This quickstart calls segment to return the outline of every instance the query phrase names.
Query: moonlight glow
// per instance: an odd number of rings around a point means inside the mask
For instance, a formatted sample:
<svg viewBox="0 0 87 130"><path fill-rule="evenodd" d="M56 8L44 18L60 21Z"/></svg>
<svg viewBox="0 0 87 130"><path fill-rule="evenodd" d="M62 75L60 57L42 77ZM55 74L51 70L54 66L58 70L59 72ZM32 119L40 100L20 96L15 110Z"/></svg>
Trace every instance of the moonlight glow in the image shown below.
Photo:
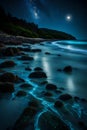
<svg viewBox="0 0 87 130"><path fill-rule="evenodd" d="M67 21L71 21L72 20L72 16L71 15L67 15L66 18Z"/></svg>

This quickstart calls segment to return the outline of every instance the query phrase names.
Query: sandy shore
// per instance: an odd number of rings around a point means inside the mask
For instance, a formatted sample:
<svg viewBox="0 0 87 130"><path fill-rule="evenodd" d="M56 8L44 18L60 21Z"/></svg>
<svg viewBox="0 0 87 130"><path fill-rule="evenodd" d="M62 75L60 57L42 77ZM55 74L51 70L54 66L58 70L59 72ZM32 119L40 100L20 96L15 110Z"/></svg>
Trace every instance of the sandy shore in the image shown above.
<svg viewBox="0 0 87 130"><path fill-rule="evenodd" d="M47 41L45 39L41 38L30 38L21 36L17 36L9 35L4 33L0 33L0 41L3 42L9 42L7 43L11 42L15 42L19 43L24 42L29 43L33 43Z"/></svg>

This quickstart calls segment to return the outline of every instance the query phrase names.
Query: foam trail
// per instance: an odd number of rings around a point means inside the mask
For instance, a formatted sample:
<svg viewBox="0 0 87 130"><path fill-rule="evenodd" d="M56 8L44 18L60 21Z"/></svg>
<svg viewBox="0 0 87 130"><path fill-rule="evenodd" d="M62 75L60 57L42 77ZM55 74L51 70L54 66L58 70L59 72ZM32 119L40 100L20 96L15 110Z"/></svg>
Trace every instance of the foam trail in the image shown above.
<svg viewBox="0 0 87 130"><path fill-rule="evenodd" d="M62 49L64 49L74 52L82 54L86 54L87 56L87 50L77 48L73 48L71 44L69 45L70 44L65 45L67 44L63 45L65 44L60 44L60 42L56 41L51 43L53 44L51 45L54 45Z"/></svg>

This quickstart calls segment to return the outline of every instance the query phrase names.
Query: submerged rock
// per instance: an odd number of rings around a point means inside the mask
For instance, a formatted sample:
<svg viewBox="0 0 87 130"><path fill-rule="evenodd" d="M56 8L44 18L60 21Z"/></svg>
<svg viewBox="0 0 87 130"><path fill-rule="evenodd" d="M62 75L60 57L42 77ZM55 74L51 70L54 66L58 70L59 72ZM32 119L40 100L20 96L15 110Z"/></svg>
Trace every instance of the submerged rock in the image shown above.
<svg viewBox="0 0 87 130"><path fill-rule="evenodd" d="M72 99L72 96L68 94L63 94L58 98L64 101L66 101Z"/></svg>
<svg viewBox="0 0 87 130"><path fill-rule="evenodd" d="M3 82L14 82L18 79L17 78L13 73L7 72L1 75L0 76L0 81Z"/></svg>
<svg viewBox="0 0 87 130"><path fill-rule="evenodd" d="M36 71L43 71L43 69L39 67L37 67L33 70Z"/></svg>
<svg viewBox="0 0 87 130"><path fill-rule="evenodd" d="M54 107L59 108L63 107L65 105L61 102L63 101L57 100L54 105Z"/></svg>
<svg viewBox="0 0 87 130"><path fill-rule="evenodd" d="M24 56L20 56L22 57L17 59L21 60L34 60L33 57L32 57L25 55Z"/></svg>
<svg viewBox="0 0 87 130"><path fill-rule="evenodd" d="M31 52L41 52L43 50L39 49L32 49Z"/></svg>
<svg viewBox="0 0 87 130"><path fill-rule="evenodd" d="M26 67L25 70L29 71L33 71L32 70L30 67Z"/></svg>
<svg viewBox="0 0 87 130"><path fill-rule="evenodd" d="M49 52L45 52L46 55L51 55L51 53Z"/></svg>
<svg viewBox="0 0 87 130"><path fill-rule="evenodd" d="M0 43L0 48L4 48L6 46L2 43Z"/></svg>
<svg viewBox="0 0 87 130"><path fill-rule="evenodd" d="M29 106L25 108L23 112L19 118L16 122L14 126L13 130L25 130L27 126L29 128L31 125L32 124L33 129L34 127L34 120L36 115L40 110L41 112L41 104L36 100L31 101L29 102ZM31 128L30 130L32 130Z"/></svg>
<svg viewBox="0 0 87 130"><path fill-rule="evenodd" d="M13 61L7 60L9 61L6 61L0 64L0 67L3 68L13 67L17 64Z"/></svg>
<svg viewBox="0 0 87 130"><path fill-rule="evenodd" d="M53 84L47 84L46 87L47 90L56 90L57 88L57 86Z"/></svg>
<svg viewBox="0 0 87 130"><path fill-rule="evenodd" d="M57 117L55 113L55 115L49 112L45 112L40 116L39 121L38 128L39 126L40 130L45 130L43 129L48 130L69 130L71 129L67 126L68 125L64 123L63 120L61 120L58 116Z"/></svg>
<svg viewBox="0 0 87 130"><path fill-rule="evenodd" d="M62 70L67 73L71 73L72 71L72 67L71 66L67 66Z"/></svg>
<svg viewBox="0 0 87 130"><path fill-rule="evenodd" d="M25 91L20 90L20 91L17 92L16 96L20 97L25 96L27 95Z"/></svg>
<svg viewBox="0 0 87 130"><path fill-rule="evenodd" d="M31 89L33 86L27 83L23 83L25 84L20 85L21 88L26 89Z"/></svg>
<svg viewBox="0 0 87 130"><path fill-rule="evenodd" d="M43 72L32 72L29 76L29 78L47 78L47 75Z"/></svg>
<svg viewBox="0 0 87 130"><path fill-rule="evenodd" d="M5 48L3 51L3 55L6 56L12 56L19 55L20 54L20 50L18 48L14 47L7 47L9 48Z"/></svg>
<svg viewBox="0 0 87 130"><path fill-rule="evenodd" d="M44 95L45 96L49 97L53 96L53 94L49 92L45 92Z"/></svg>
<svg viewBox="0 0 87 130"><path fill-rule="evenodd" d="M22 79L10 72L6 72L1 75L0 76L0 82L11 82L15 83L18 82L16 83L20 82L18 83L23 82L25 81Z"/></svg>
<svg viewBox="0 0 87 130"><path fill-rule="evenodd" d="M9 82L3 83L4 82L0 82L0 92L6 93L6 92L10 93L14 92L14 84Z"/></svg>

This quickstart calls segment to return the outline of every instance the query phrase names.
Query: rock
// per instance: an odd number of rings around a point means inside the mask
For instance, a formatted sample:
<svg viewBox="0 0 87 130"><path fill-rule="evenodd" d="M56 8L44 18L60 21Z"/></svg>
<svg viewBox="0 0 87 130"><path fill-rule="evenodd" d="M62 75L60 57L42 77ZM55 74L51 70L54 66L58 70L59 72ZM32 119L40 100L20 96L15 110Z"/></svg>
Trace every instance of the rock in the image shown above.
<svg viewBox="0 0 87 130"><path fill-rule="evenodd" d="M17 92L16 96L20 97L25 96L26 96L26 92L21 90Z"/></svg>
<svg viewBox="0 0 87 130"><path fill-rule="evenodd" d="M39 118L38 125L38 126L40 130L45 130L43 129L48 130L70 130L69 126L66 124L65 124L63 120L62 120L57 116L55 115L57 114L53 114L50 112L44 112L44 114L43 112Z"/></svg>
<svg viewBox="0 0 87 130"><path fill-rule="evenodd" d="M6 56L12 56L19 55L20 54L20 50L18 48L14 47L7 47L9 48L5 48L4 52L3 50L3 55Z"/></svg>
<svg viewBox="0 0 87 130"><path fill-rule="evenodd" d="M47 84L46 87L47 90L56 90L57 88L57 86L53 84Z"/></svg>
<svg viewBox="0 0 87 130"><path fill-rule="evenodd" d="M17 59L21 60L34 60L33 57L32 57L25 55L20 58Z"/></svg>
<svg viewBox="0 0 87 130"><path fill-rule="evenodd" d="M25 70L29 71L33 71L32 70L30 67L26 67Z"/></svg>
<svg viewBox="0 0 87 130"><path fill-rule="evenodd" d="M82 98L81 101L83 102L87 102L87 100L84 98Z"/></svg>
<svg viewBox="0 0 87 130"><path fill-rule="evenodd" d="M58 56L61 56L59 53Z"/></svg>
<svg viewBox="0 0 87 130"><path fill-rule="evenodd" d="M59 108L63 107L65 105L61 102L63 101L57 100L54 105L54 107Z"/></svg>
<svg viewBox="0 0 87 130"><path fill-rule="evenodd" d="M14 61L7 60L9 61L2 62L0 65L1 69L2 68L14 67L16 65Z"/></svg>
<svg viewBox="0 0 87 130"><path fill-rule="evenodd" d="M64 101L66 101L72 99L72 96L68 94L64 94L62 95L58 98Z"/></svg>
<svg viewBox="0 0 87 130"><path fill-rule="evenodd" d="M0 48L4 48L6 46L2 43L0 43Z"/></svg>
<svg viewBox="0 0 87 130"><path fill-rule="evenodd" d="M43 71L43 69L39 67L37 67L33 70L36 71Z"/></svg>
<svg viewBox="0 0 87 130"><path fill-rule="evenodd" d="M72 67L71 66L67 66L62 70L67 73L71 73L72 71Z"/></svg>
<svg viewBox="0 0 87 130"><path fill-rule="evenodd" d="M50 55L52 53L48 52L45 52L46 55Z"/></svg>
<svg viewBox="0 0 87 130"><path fill-rule="evenodd" d="M38 110L38 108L42 107L39 105L41 105L39 101L35 99L33 99L33 100L29 102L29 107L33 107Z"/></svg>
<svg viewBox="0 0 87 130"><path fill-rule="evenodd" d="M76 96L74 97L75 101L79 101L80 99L80 98Z"/></svg>
<svg viewBox="0 0 87 130"><path fill-rule="evenodd" d="M14 126L13 130L25 130L28 126L28 129L31 125L31 123L34 129L34 122L36 114L40 111L41 111L42 107L41 109L41 105L37 100L33 100L29 102L29 106L25 108L23 112L19 118L16 122ZM31 128L30 128L30 130L35 130Z"/></svg>
<svg viewBox="0 0 87 130"><path fill-rule="evenodd" d="M44 95L45 96L49 97L53 96L53 94L49 92L45 92Z"/></svg>
<svg viewBox="0 0 87 130"><path fill-rule="evenodd" d="M9 82L3 83L4 82L0 82L0 92L6 93L6 92L10 93L14 92L14 84Z"/></svg>
<svg viewBox="0 0 87 130"><path fill-rule="evenodd" d="M26 89L31 89L33 86L27 83L23 83L25 84L20 85L21 88Z"/></svg>
<svg viewBox="0 0 87 130"><path fill-rule="evenodd" d="M32 49L31 52L41 52L43 50L39 49Z"/></svg>
<svg viewBox="0 0 87 130"><path fill-rule="evenodd" d="M3 82L14 82L18 79L17 78L13 73L7 72L1 75L0 76L0 81Z"/></svg>
<svg viewBox="0 0 87 130"><path fill-rule="evenodd" d="M29 78L47 78L47 75L43 72L32 72L29 76Z"/></svg>
<svg viewBox="0 0 87 130"><path fill-rule="evenodd" d="M86 127L85 126L84 122L80 121L79 120L78 125L82 128ZM83 128L83 130L84 130L84 129Z"/></svg>
<svg viewBox="0 0 87 130"><path fill-rule="evenodd" d="M17 76L16 77L16 83L26 82L25 81L25 80Z"/></svg>

